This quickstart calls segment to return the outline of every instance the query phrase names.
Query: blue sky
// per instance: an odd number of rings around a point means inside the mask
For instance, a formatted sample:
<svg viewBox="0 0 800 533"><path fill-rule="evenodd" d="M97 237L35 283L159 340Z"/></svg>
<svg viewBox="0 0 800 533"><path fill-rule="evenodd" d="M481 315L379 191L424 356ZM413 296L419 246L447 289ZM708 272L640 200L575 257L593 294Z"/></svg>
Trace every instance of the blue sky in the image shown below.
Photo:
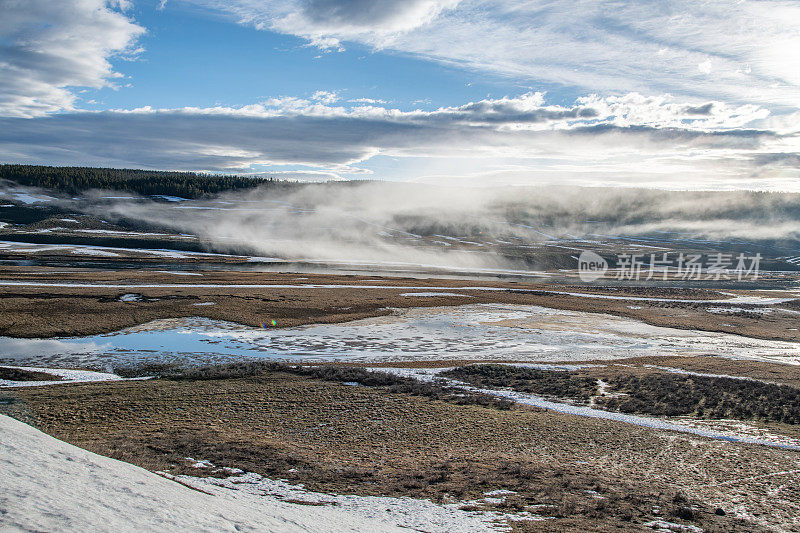
<svg viewBox="0 0 800 533"><path fill-rule="evenodd" d="M203 0L0 0L0 162L154 168L271 175L298 180L379 179L477 186L498 186L562 184L672 188L800 190L800 4L786 0L707 1L671 0L622 0L611 5L598 0Z"/></svg>
<svg viewBox="0 0 800 533"><path fill-rule="evenodd" d="M384 101L400 109L430 109L535 89L545 90L554 88L543 83L521 82L503 75L486 75L446 66L401 53L375 52L365 45L355 44L340 52L326 53L315 47L309 47L305 39L268 31L259 31L184 4L172 3L158 10L159 2L141 2L134 5L130 15L148 31L138 42L146 50L133 61L112 58L114 70L125 74L130 87L95 89L81 95L84 108L96 110L150 106L165 107L199 106L242 106L277 96L309 97L319 90L335 91L345 99L367 98Z"/></svg>

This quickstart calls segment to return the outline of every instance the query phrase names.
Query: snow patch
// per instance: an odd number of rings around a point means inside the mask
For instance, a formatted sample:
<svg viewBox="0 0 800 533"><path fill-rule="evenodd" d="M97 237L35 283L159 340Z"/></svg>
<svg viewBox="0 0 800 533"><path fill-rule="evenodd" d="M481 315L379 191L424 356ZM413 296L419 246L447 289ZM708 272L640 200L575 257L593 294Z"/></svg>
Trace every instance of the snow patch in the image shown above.
<svg viewBox="0 0 800 533"><path fill-rule="evenodd" d="M644 527L650 528L660 533L703 533L703 529L697 526L691 525L687 525L670 522L663 520L657 520L649 522L643 524Z"/></svg>
<svg viewBox="0 0 800 533"><path fill-rule="evenodd" d="M125 379L115 374L83 370L33 367L1 365L5 368L11 368L20 370L44 372L61 378L60 380L44 381L16 381L0 379L0 388L11 387L25 387L51 385L70 383L105 381L117 381Z"/></svg>
<svg viewBox="0 0 800 533"><path fill-rule="evenodd" d="M473 296L450 292L416 292L412 293L402 293L398 296L407 297L431 297L452 296L469 298L473 298Z"/></svg>
<svg viewBox="0 0 800 533"><path fill-rule="evenodd" d="M732 314L741 313L764 314L772 313L772 309L768 308L753 308L731 307L710 307L705 309L708 313L719 314Z"/></svg>
<svg viewBox="0 0 800 533"><path fill-rule="evenodd" d="M12 195L14 199L27 205L35 203L41 203L53 201L56 199L53 197L41 194L32 194L24 192L13 192Z"/></svg>
<svg viewBox="0 0 800 533"><path fill-rule="evenodd" d="M166 200L170 202L178 202L189 201L187 200L189 199L180 197L165 195L152 195L154 196L152 197L159 198Z"/></svg>
<svg viewBox="0 0 800 533"><path fill-rule="evenodd" d="M119 257L119 254L112 252L104 250L94 248L86 247L77 247L69 251L70 253L78 255L88 255L104 257Z"/></svg>
<svg viewBox="0 0 800 533"><path fill-rule="evenodd" d="M444 532L458 531L463 533L490 531L510 531L506 520L540 520L543 518L530 512L502 513L488 510L464 511L458 508L467 505L484 505L488 503L502 503L503 499L487 497L476 501L461 501L444 504L436 504L430 501L405 497L385 497L350 495L340 495L309 491L302 484L295 485L282 480L273 480L254 473L243 473L223 479L211 477L176 476L175 479L207 492L216 493L221 489L230 493L239 494L244 498L269 496L283 501L301 502L316 509L332 507L351 516L366 520L375 521L389 527L401 527L411 531ZM213 464L203 460L203 468L214 468ZM504 496L513 492L507 491L497 491L497 495Z"/></svg>

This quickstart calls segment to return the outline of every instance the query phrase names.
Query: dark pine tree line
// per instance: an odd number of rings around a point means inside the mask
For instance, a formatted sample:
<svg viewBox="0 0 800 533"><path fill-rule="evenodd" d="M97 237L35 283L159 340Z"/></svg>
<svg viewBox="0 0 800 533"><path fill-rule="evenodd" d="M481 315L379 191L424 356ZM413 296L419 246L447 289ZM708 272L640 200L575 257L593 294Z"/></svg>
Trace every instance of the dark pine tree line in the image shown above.
<svg viewBox="0 0 800 533"><path fill-rule="evenodd" d="M188 172L82 167L60 167L12 164L0 164L0 179L10 180L21 185L51 189L71 194L76 194L92 189L99 189L123 191L146 196L151 195L162 195L189 198L199 198L214 195L224 191L247 189L264 186L284 188L295 187L296 183L266 178L258 178L233 175L222 175Z"/></svg>

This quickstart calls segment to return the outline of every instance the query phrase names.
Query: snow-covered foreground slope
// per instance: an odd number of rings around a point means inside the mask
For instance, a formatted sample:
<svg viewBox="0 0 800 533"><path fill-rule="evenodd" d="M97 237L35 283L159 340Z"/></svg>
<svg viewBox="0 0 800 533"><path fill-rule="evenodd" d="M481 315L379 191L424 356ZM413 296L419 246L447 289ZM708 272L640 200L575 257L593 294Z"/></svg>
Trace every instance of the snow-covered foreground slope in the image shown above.
<svg viewBox="0 0 800 533"><path fill-rule="evenodd" d="M426 500L353 496L333 496L304 491L299 487L249 474L223 480L181 476L181 480L196 486L197 490L130 464L95 454L56 439L12 418L0 415L0 531L177 531L342 532L427 531L436 532L455 531L472 532L508 530L498 514L460 511L459 504L438 505ZM307 500L314 505L303 505L281 501L280 497Z"/></svg>
<svg viewBox="0 0 800 533"><path fill-rule="evenodd" d="M16 420L0 414L0 528L36 531L177 531L402 531L386 524L359 518L334 509L289 504L262 497L256 506L252 499L245 503L224 494L209 495L191 489L135 466L91 453L48 436Z"/></svg>
<svg viewBox="0 0 800 533"><path fill-rule="evenodd" d="M245 503L224 494L209 495L189 488L133 465L101 456L62 442L16 420L0 414L0 529L36 531L284 531L402 531L379 522L361 519L334 509L294 505L263 497L255 506L252 500Z"/></svg>

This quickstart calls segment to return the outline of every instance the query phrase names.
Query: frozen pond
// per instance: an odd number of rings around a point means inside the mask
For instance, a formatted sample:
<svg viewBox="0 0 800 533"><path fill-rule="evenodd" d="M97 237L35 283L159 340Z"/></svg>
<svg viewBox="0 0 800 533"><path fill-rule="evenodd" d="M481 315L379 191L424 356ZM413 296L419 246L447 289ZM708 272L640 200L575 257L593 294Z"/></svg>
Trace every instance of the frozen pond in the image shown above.
<svg viewBox="0 0 800 533"><path fill-rule="evenodd" d="M516 360L532 362L577 361L661 355L711 355L797 364L800 360L800 343L758 340L729 334L656 327L629 318L532 306L497 304L475 304L456 307L403 309L393 315L334 325L314 325L291 328L254 328L204 319L178 319L158 321L114 333L78 338L40 339L16 339L0 337L0 360L33 366L86 367L102 369L156 362L194 364L265 358L284 361L325 361L376 362L423 360Z"/></svg>

